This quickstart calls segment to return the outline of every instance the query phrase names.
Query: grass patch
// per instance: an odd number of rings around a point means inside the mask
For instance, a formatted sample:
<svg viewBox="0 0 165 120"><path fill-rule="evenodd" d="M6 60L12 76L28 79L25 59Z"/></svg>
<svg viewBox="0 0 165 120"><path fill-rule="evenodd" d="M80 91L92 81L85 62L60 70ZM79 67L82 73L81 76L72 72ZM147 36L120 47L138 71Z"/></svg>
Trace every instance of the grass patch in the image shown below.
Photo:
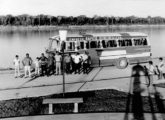
<svg viewBox="0 0 165 120"><path fill-rule="evenodd" d="M142 97L137 94L133 95L130 95L126 93L117 91L118 90L100 90L96 91L84 92L72 93L68 93L64 96L67 98L76 97L83 97L84 103L80 103L79 106L79 113L90 112L136 112L136 110L141 110L141 112L162 112L164 109L164 102L157 98L157 99L152 98L148 97ZM42 102L44 98L61 98L63 94L57 94L59 95L54 95L41 97L29 98L18 99L14 100L0 101L0 117L9 117L20 116L48 114L48 105L43 105ZM73 104L56 104L53 109L54 113L71 113L73 110Z"/></svg>

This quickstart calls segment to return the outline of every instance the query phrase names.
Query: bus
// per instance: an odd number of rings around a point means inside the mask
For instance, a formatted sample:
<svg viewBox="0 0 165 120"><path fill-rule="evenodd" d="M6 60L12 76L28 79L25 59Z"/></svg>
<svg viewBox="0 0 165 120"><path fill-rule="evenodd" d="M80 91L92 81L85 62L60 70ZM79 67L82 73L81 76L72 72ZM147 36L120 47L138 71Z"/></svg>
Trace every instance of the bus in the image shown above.
<svg viewBox="0 0 165 120"><path fill-rule="evenodd" d="M61 52L62 46L63 48L65 54L69 53L73 54L77 52L82 53L87 50L87 52L91 58L92 66L103 66L114 65L118 68L122 69L127 67L129 64L136 63L148 62L151 58L151 47L149 39L147 34L136 32L125 32L123 33L101 33L81 34L71 34L67 35L66 40L63 45L63 47L61 43L59 35L51 37L49 43L49 45L46 51L49 52Z"/></svg>

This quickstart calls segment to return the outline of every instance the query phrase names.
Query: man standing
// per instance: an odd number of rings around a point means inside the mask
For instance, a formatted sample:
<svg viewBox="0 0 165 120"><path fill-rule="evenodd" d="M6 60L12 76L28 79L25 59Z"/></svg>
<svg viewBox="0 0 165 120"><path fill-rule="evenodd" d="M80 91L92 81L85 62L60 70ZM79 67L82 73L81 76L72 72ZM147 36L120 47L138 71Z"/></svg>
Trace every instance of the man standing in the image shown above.
<svg viewBox="0 0 165 120"><path fill-rule="evenodd" d="M27 53L25 58L23 59L22 63L24 67L25 77L26 79L27 75L27 71L30 78L31 76L31 72L30 68L32 64L32 60L30 56L29 58L29 53Z"/></svg>
<svg viewBox="0 0 165 120"><path fill-rule="evenodd" d="M34 62L35 68L35 75L38 76L40 75L40 60L38 56Z"/></svg>
<svg viewBox="0 0 165 120"><path fill-rule="evenodd" d="M57 52L55 56L56 70L56 75L62 74L61 73L61 66L62 56Z"/></svg>
<svg viewBox="0 0 165 120"><path fill-rule="evenodd" d="M48 75L54 74L54 57L52 53L49 53L48 56Z"/></svg>
<svg viewBox="0 0 165 120"><path fill-rule="evenodd" d="M163 71L165 66L163 60L162 56L161 58L160 56L159 61L158 67L159 75L158 79L162 79L163 77Z"/></svg>
<svg viewBox="0 0 165 120"><path fill-rule="evenodd" d="M83 72L84 74L87 73L88 63L88 56L86 51L82 56L83 64Z"/></svg>
<svg viewBox="0 0 165 120"><path fill-rule="evenodd" d="M80 57L79 53L76 53L76 54L73 59L74 59L74 64L75 62L74 66L75 64L75 74L78 73L80 73L80 66L81 68L80 64L81 60L81 55Z"/></svg>
<svg viewBox="0 0 165 120"><path fill-rule="evenodd" d="M20 75L20 60L18 55L16 55L14 61L13 61L15 68L15 78L19 77Z"/></svg>
<svg viewBox="0 0 165 120"><path fill-rule="evenodd" d="M45 53L42 53L40 58L41 66L41 76L44 76L45 74L48 75L47 72L47 59L44 54Z"/></svg>
<svg viewBox="0 0 165 120"><path fill-rule="evenodd" d="M72 62L71 58L72 60L70 52L67 56L66 54L64 61L65 61L66 69L66 73L69 73L67 74L71 73L71 60Z"/></svg>
<svg viewBox="0 0 165 120"><path fill-rule="evenodd" d="M149 61L148 72L148 76L149 82L148 87L153 85L153 75L155 74L155 70L156 72L154 65L153 67L153 62L151 61Z"/></svg>

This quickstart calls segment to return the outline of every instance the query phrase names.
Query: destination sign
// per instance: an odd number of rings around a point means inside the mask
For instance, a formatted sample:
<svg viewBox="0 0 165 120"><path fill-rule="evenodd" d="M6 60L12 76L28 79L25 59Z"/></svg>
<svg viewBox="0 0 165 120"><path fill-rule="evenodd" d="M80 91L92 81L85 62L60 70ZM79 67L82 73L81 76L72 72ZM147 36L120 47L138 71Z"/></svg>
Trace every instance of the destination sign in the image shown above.
<svg viewBox="0 0 165 120"><path fill-rule="evenodd" d="M91 40L91 37L69 37L68 36L67 41L78 41Z"/></svg>
<svg viewBox="0 0 165 120"><path fill-rule="evenodd" d="M98 36L93 38L95 39L93 40L110 40L117 39L121 39L121 36Z"/></svg>

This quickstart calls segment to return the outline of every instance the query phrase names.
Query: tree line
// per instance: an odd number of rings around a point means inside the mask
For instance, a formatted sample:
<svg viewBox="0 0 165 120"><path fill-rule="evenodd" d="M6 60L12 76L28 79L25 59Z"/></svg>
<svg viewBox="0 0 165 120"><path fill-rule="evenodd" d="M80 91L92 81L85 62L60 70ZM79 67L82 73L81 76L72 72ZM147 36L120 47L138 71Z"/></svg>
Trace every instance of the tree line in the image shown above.
<svg viewBox="0 0 165 120"><path fill-rule="evenodd" d="M0 25L7 26L5 25L18 26L36 26L49 25L53 26L70 25L112 25L133 24L165 24L165 18L161 17L153 17L149 16L145 18L133 16L123 17L118 17L110 16L112 17L104 16L98 16L96 15L92 17L88 17L84 15L77 16L75 17L71 16L65 17L67 16L55 16L45 15L41 14L36 16L33 16L25 14L24 15L12 16L13 15L0 16Z"/></svg>

